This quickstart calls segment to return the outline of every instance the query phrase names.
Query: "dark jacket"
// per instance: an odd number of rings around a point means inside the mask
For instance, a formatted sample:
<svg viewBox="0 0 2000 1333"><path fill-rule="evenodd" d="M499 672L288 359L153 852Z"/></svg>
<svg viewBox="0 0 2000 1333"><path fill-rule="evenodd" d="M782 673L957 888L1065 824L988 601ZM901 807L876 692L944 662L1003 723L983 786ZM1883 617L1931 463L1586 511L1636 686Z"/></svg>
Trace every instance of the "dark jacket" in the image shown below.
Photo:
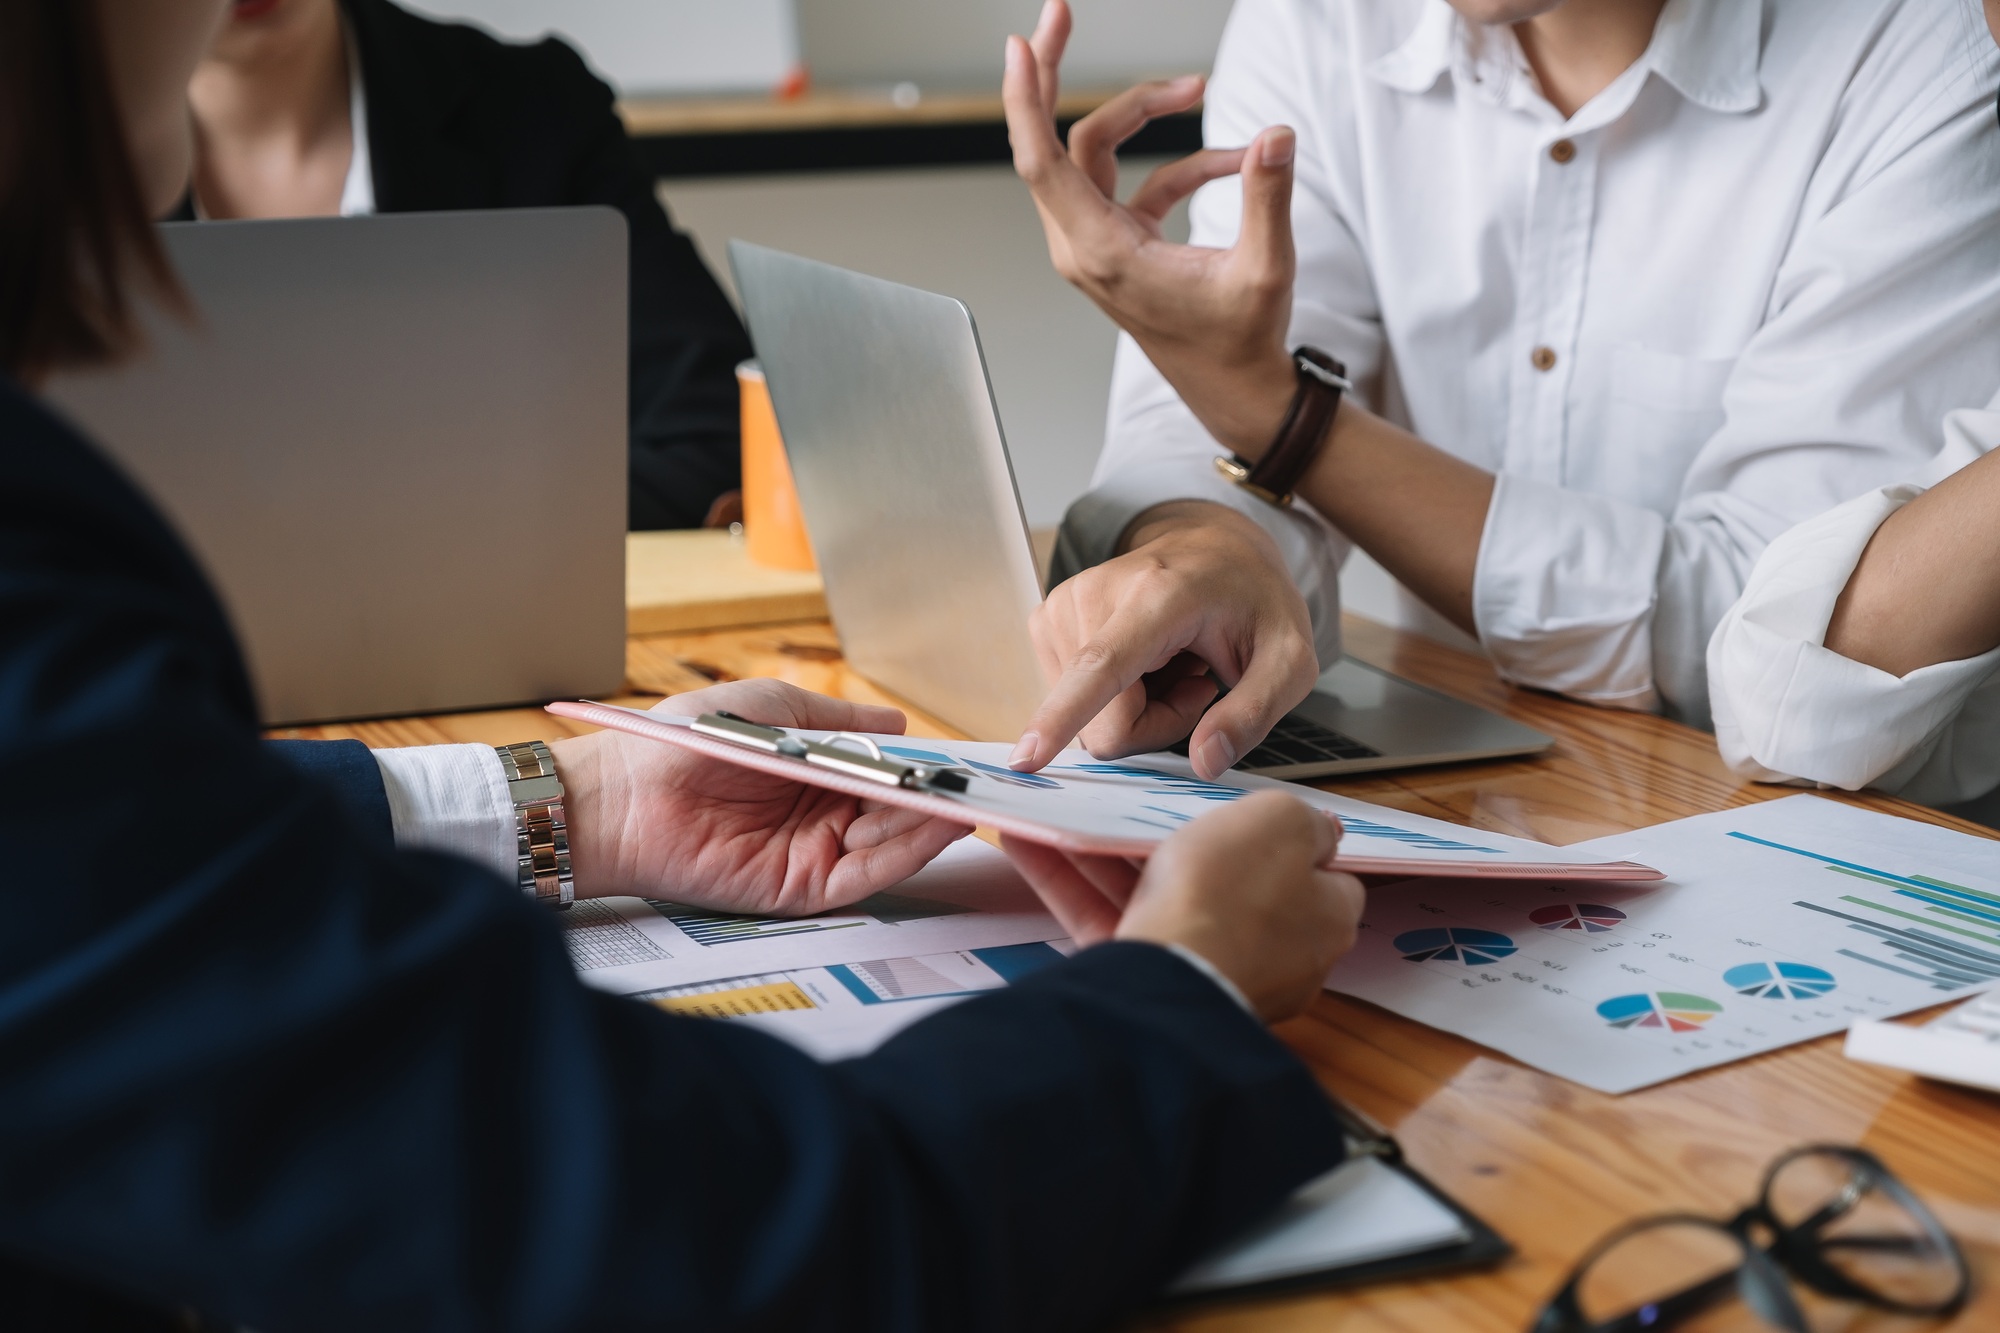
<svg viewBox="0 0 2000 1333"><path fill-rule="evenodd" d="M382 0L341 0L354 34L367 104L368 141L377 211L384 213L595 204L619 208L630 228L629 525L634 529L699 527L714 499L740 485L739 402L733 367L752 354L743 326L689 239L673 227L616 114L613 93L567 44L552 38L526 45L501 42L470 26L433 22Z"/></svg>
<svg viewBox="0 0 2000 1333"><path fill-rule="evenodd" d="M10 1328L126 1328L150 1309L195 1308L216 1321L262 1330L664 1329L1059 1330L1097 1327L1339 1158L1338 1126L1313 1079L1288 1051L1182 960L1152 945L1109 944L927 1019L867 1058L825 1066L760 1033L594 992L577 981L552 916L468 861L393 850L378 769L358 744L261 745L245 670L218 604L182 544L109 463L12 384L0 379L0 845L7 849L0 951L0 1323Z"/></svg>

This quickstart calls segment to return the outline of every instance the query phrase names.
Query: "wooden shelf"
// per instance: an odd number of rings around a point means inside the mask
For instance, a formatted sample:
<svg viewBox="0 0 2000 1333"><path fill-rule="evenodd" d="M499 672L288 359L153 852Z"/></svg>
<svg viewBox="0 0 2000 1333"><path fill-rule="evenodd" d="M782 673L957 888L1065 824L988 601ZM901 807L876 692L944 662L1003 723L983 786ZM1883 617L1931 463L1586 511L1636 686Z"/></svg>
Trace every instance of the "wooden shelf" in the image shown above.
<svg viewBox="0 0 2000 1333"><path fill-rule="evenodd" d="M630 98L620 101L619 111L633 136L694 135L991 123L1005 121L999 90L956 90L922 93L915 102L899 104L889 89L813 90L791 100L774 97L686 98ZM1117 88L1068 92L1058 102L1058 118L1072 120L1087 115L1117 93Z"/></svg>
<svg viewBox="0 0 2000 1333"><path fill-rule="evenodd" d="M618 107L650 170L662 177L718 176L997 163L1011 160L1001 100L996 89L930 91L900 105L888 89L830 89L811 91L799 97L627 98ZM1134 155L1180 155L1201 147L1200 113L1190 112L1153 121L1125 146ZM1088 89L1069 92L1059 100L1057 120L1063 130L1116 95L1119 89Z"/></svg>

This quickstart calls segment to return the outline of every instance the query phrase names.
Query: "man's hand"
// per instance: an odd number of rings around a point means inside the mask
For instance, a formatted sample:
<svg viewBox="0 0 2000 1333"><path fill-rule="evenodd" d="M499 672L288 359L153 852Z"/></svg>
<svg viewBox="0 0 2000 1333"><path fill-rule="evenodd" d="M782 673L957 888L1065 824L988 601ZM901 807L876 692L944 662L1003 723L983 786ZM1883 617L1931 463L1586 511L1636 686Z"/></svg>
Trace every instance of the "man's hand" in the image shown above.
<svg viewBox="0 0 2000 1333"><path fill-rule="evenodd" d="M1071 856L1041 845L1004 838L1003 848L1074 939L1087 945L1114 938L1180 945L1200 955L1233 982L1267 1023L1297 1014L1317 995L1328 969L1353 943L1363 902L1363 887L1353 876L1328 870L1340 839L1338 823L1287 794L1264 791L1200 818L1166 840L1141 870L1119 858Z"/></svg>
<svg viewBox="0 0 2000 1333"><path fill-rule="evenodd" d="M1309 693L1319 674L1309 615L1274 542L1257 525L1226 507L1202 502L1177 502L1150 510L1132 526L1129 552L1061 583L1033 615L1031 630L1044 673L1054 683L1010 758L1016 769L1040 768L1079 734L1092 753L1105 758L1157 749L1190 735L1190 754L1198 774L1213 779L1260 742L1279 718ZM1215 706L1217 679L1230 690Z"/></svg>
<svg viewBox="0 0 2000 1333"><path fill-rule="evenodd" d="M732 912L803 915L849 904L909 877L970 828L763 774L629 734L606 731L551 744L565 789L577 896L641 894ZM813 694L776 681L758 679L725 684L672 697L654 710L686 716L724 710L766 725L901 734L905 718L894 709L856 704Z"/></svg>
<svg viewBox="0 0 2000 1333"><path fill-rule="evenodd" d="M1055 267L1133 337L1206 428L1240 454L1255 459L1274 439L1297 383L1286 345L1296 267L1290 219L1295 134L1288 127L1267 128L1246 148L1200 151L1155 171L1125 205L1116 201L1117 148L1154 117L1186 111L1201 100L1204 81L1197 76L1140 85L1120 95L1071 127L1066 151L1055 125L1059 64L1072 26L1067 0L1048 0L1032 39L1008 38L1003 94L1016 170L1033 192ZM1161 223L1174 205L1209 181L1240 173L1245 204L1239 240L1227 250L1181 245L1164 239Z"/></svg>

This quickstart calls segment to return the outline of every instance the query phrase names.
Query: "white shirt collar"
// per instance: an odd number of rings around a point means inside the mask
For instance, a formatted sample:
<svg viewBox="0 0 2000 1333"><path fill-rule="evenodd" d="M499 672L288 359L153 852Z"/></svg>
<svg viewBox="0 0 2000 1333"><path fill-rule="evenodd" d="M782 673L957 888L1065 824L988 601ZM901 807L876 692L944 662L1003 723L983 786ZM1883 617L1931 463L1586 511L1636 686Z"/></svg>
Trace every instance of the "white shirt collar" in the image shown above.
<svg viewBox="0 0 2000 1333"><path fill-rule="evenodd" d="M1745 0L1668 0L1645 54L1593 102L1622 102L1611 114L1590 117L1600 124L1623 112L1647 73L1656 74L1690 101L1718 112L1738 113L1756 110L1764 100L1759 79L1762 5ZM1368 74L1387 86L1412 95L1427 92L1447 73L1482 91L1495 105L1513 105L1532 88L1532 79L1511 29L1471 25L1445 0L1427 0L1414 29L1401 45L1367 65Z"/></svg>
<svg viewBox="0 0 2000 1333"><path fill-rule="evenodd" d="M339 207L340 217L365 216L375 213L376 206L368 132L366 100L358 47L351 30L343 22L349 77L350 130L352 144L350 162L343 186Z"/></svg>

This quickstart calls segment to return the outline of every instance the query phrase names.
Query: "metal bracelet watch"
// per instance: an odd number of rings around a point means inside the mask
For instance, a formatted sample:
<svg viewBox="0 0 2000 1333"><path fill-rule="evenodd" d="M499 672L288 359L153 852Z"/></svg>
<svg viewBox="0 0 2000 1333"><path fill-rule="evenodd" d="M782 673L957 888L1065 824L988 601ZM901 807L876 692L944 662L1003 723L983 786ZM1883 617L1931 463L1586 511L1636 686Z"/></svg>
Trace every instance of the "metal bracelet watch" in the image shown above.
<svg viewBox="0 0 2000 1333"><path fill-rule="evenodd" d="M557 778L552 751L541 741L495 747L503 766L516 819L518 859L517 882L522 892L555 910L565 910L573 904L574 889L562 783Z"/></svg>
<svg viewBox="0 0 2000 1333"><path fill-rule="evenodd" d="M1320 451L1334 419L1342 394L1353 389L1342 363L1317 348L1302 345L1292 352L1298 386L1272 444L1255 464L1234 453L1214 459L1216 468L1229 480L1270 503L1282 506L1291 504L1294 489Z"/></svg>

